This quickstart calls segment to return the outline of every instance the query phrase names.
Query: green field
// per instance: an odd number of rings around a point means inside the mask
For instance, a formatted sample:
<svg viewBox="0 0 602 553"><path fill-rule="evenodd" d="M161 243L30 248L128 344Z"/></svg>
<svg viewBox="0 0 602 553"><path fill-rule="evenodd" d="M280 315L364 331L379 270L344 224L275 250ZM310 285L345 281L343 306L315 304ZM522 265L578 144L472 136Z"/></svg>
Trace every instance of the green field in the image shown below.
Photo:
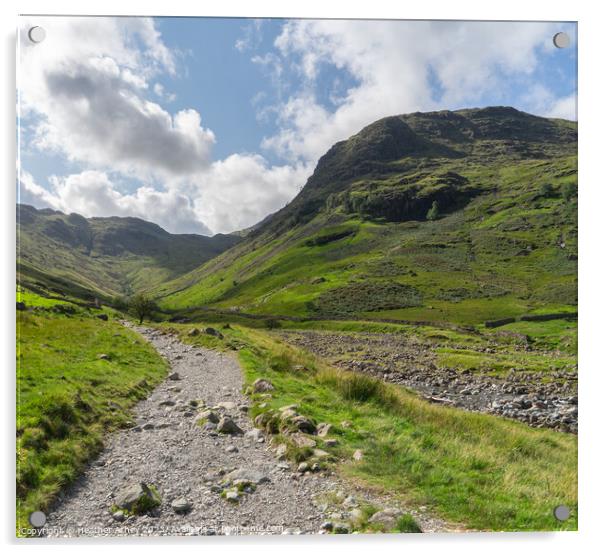
<svg viewBox="0 0 602 553"><path fill-rule="evenodd" d="M74 315L63 315L39 310L35 312L18 312L17 361L17 528L26 528L28 514L35 510L46 510L58 493L74 480L88 462L101 450L106 432L119 428L130 421L129 409L147 394L167 373L167 365L149 345L135 333L112 321L103 321L83 311ZM24 298L33 304L30 294L24 294ZM45 304L44 298L37 303Z"/></svg>

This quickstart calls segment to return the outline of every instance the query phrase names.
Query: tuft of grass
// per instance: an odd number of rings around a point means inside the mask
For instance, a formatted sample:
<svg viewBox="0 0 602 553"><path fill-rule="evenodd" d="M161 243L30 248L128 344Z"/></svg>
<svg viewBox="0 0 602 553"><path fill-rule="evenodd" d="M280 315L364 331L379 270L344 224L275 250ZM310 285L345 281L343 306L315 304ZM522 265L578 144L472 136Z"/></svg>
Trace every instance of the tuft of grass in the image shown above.
<svg viewBox="0 0 602 553"><path fill-rule="evenodd" d="M422 533L421 528L410 514L403 514L397 521L395 527L395 531L402 533Z"/></svg>

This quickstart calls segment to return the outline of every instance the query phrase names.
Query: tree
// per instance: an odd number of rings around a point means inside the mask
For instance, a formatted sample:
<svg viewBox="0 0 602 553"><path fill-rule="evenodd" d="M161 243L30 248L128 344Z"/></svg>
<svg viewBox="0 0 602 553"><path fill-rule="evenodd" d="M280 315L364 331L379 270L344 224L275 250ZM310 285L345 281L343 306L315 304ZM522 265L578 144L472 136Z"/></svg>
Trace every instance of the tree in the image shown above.
<svg viewBox="0 0 602 553"><path fill-rule="evenodd" d="M433 221L439 218L439 208L438 201L434 200L431 207L427 213L426 217L428 221Z"/></svg>
<svg viewBox="0 0 602 553"><path fill-rule="evenodd" d="M129 303L130 310L139 318L139 323L142 324L145 317L149 317L156 309L156 305L147 295L140 293L132 297Z"/></svg>

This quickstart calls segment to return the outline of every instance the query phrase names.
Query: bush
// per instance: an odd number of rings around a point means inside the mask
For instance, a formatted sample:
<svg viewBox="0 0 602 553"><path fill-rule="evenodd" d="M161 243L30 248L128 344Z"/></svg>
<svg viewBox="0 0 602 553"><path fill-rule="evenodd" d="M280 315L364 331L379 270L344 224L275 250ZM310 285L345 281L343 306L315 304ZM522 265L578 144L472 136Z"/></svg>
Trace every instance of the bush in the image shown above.
<svg viewBox="0 0 602 553"><path fill-rule="evenodd" d="M395 527L396 530L401 533L422 533L421 529L414 519L410 514L403 514L397 521Z"/></svg>
<svg viewBox="0 0 602 553"><path fill-rule="evenodd" d="M271 330L283 327L279 320L272 318L265 320L265 325L267 329Z"/></svg>
<svg viewBox="0 0 602 553"><path fill-rule="evenodd" d="M546 198L552 197L553 193L553 185L547 182L542 184L541 185L539 189L539 196Z"/></svg>
<svg viewBox="0 0 602 553"><path fill-rule="evenodd" d="M576 184L571 182L572 183L567 183L562 186L562 190L561 191L563 199L567 202L568 202L574 197L577 195L577 186Z"/></svg>
<svg viewBox="0 0 602 553"><path fill-rule="evenodd" d="M431 207L427 213L426 217L428 221L433 221L439 218L440 215L439 210L439 205L437 201L436 200L432 203Z"/></svg>

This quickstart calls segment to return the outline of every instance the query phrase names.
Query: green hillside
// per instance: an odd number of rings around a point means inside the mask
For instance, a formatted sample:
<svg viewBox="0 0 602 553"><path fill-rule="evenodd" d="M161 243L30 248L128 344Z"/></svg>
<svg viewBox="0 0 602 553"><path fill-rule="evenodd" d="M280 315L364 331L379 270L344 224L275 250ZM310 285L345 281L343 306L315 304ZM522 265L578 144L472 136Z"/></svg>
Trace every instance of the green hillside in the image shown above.
<svg viewBox="0 0 602 553"><path fill-rule="evenodd" d="M509 108L487 108L389 117L373 123L348 140L336 144L322 157L303 190L290 204L251 231L241 243L189 273L153 289L164 310L179 311L201 307L255 315L325 319L366 319L438 322L474 325L499 319L560 312L575 312L577 299L577 197L576 124L537 117Z"/></svg>
<svg viewBox="0 0 602 553"><path fill-rule="evenodd" d="M30 287L47 289L58 292L66 292L81 297L95 297L106 298L125 295L172 279L193 269L238 242L241 238L219 234L212 237L193 235L172 235L157 225L135 218L110 217L106 218L85 218L77 214L67 214L47 209L38 210L29 205L17 205L18 269L20 283Z"/></svg>

